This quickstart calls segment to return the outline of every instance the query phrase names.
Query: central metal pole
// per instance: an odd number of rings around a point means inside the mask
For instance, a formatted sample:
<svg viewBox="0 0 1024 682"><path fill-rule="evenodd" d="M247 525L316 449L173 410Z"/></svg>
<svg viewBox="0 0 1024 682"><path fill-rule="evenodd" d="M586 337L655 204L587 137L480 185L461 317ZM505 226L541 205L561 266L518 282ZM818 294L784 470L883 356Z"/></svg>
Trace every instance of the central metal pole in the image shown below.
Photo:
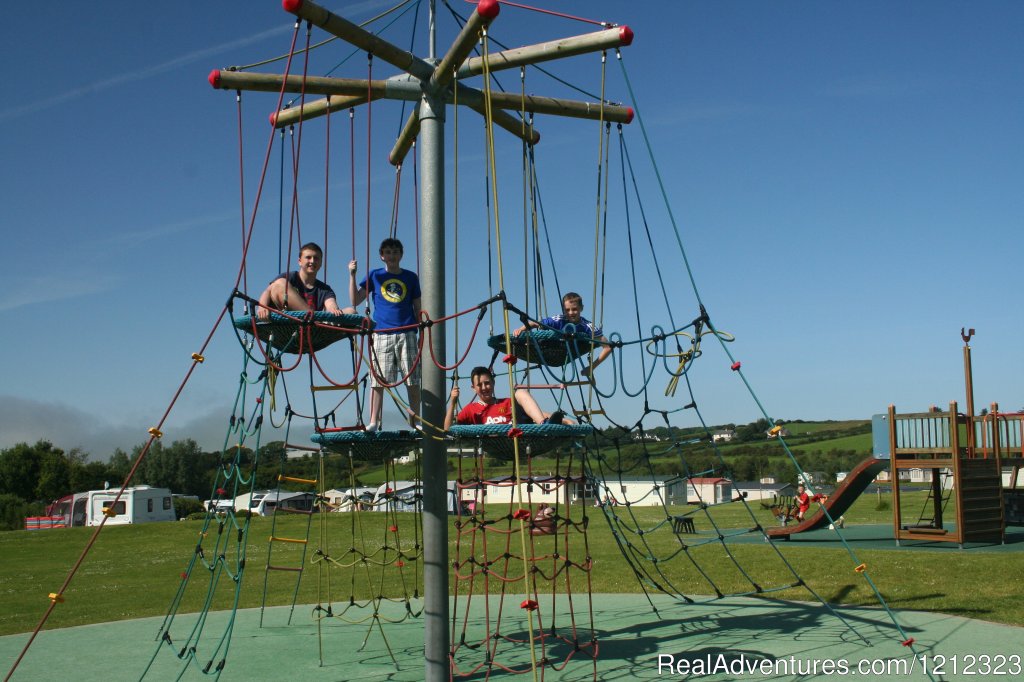
<svg viewBox="0 0 1024 682"><path fill-rule="evenodd" d="M449 681L449 590L447 456L444 442L428 436L423 439L423 499L424 613L425 681L430 682ZM418 140L422 173L420 203L422 226L421 305L433 320L445 316L444 282L445 278L444 191L444 102L435 95L425 94L419 106L420 132ZM429 425L443 425L446 398L444 374L425 347L422 356L422 414L428 425L424 431L428 434L435 432ZM436 325L425 331L431 343L434 358L442 365L445 361L445 325Z"/></svg>

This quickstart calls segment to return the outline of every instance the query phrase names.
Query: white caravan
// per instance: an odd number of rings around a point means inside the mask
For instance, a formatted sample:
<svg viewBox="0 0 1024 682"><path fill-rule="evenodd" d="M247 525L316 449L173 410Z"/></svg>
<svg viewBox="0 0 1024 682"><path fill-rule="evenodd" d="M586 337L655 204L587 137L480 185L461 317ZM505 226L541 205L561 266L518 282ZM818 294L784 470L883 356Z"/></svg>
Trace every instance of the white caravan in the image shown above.
<svg viewBox="0 0 1024 682"><path fill-rule="evenodd" d="M122 525L162 521L172 521L176 520L171 491L164 488L154 488L144 485L126 488L120 498L114 502L118 489L95 490L79 493L63 498L53 505L51 515L64 517L66 526L98 526L110 509L107 525Z"/></svg>

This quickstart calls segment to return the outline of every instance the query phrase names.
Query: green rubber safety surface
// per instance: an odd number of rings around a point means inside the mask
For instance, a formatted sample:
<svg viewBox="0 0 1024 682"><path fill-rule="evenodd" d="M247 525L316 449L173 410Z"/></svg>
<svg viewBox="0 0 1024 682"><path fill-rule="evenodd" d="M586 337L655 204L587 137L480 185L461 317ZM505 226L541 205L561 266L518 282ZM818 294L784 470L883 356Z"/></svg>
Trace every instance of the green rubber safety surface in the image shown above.
<svg viewBox="0 0 1024 682"><path fill-rule="evenodd" d="M906 674L914 656L880 608L839 608L846 624L819 604L747 598L730 598L686 605L660 595L652 596L657 615L643 595L594 595L593 621L599 647L596 663L586 656L573 656L562 670L538 669L538 680L775 679L826 680L837 676L819 673L825 661L844 661L851 667L861 662L890 673L871 675L867 679L928 680L921 670L924 655L931 666L944 665L945 674L935 679L1020 679L1020 675L961 676L970 657L1009 657L1002 670L1011 671L1012 657L1024 655L1024 629L937 613L898 611L898 618L917 651L913 674ZM279 678L308 680L417 681L424 679L423 623L420 618L383 626L387 639L370 622L359 624L322 620L323 664L319 660L319 641L310 606L295 609L292 625L287 625L288 607L267 609L261 629L259 609L239 610L227 660L220 679L246 681ZM12 680L73 679L77 681L138 679L157 647L155 636L163 618L151 618L41 632ZM776 674L739 675L725 671L705 676L679 674L679 665L698 665L698 659L712 665L775 665ZM176 680L184 664L165 645L145 680ZM502 632L510 637L528 636L517 597L507 597ZM499 663L530 669L529 645L500 644L495 657ZM28 634L0 637L0 658L8 668L27 641ZM563 642L550 645L547 654L561 665L570 650ZM483 620L483 602L476 600L469 616L471 633ZM199 670L207 661L200 655L200 665L191 664L181 679L210 679ZM228 614L215 611L206 627L222 631ZM532 675L520 676L496 670L490 676L502 679L532 679ZM484 680L485 669L470 677L457 679ZM589 632L589 616L576 624ZM952 676L955 655L961 674ZM471 652L462 658L467 665L473 663ZM807 672L816 660L819 674ZM183 625L196 617L179 616Z"/></svg>

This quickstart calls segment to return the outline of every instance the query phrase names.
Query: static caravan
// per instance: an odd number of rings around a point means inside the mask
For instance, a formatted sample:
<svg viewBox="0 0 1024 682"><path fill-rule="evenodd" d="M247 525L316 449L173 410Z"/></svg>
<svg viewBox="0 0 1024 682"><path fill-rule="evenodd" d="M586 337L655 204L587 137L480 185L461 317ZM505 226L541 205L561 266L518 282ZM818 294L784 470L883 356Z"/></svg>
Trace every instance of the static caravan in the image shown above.
<svg viewBox="0 0 1024 682"><path fill-rule="evenodd" d="M521 499L532 504L545 503L549 505L570 504L576 499L576 487L566 480L553 477L536 477L527 482L520 481L518 485L511 476L482 482L462 489L461 494L464 503L511 505Z"/></svg>
<svg viewBox="0 0 1024 682"><path fill-rule="evenodd" d="M249 511L252 515L265 516L273 514L276 508L295 511L313 511L316 498L315 493L263 490L265 491L254 491L251 495L247 493L235 498L235 511Z"/></svg>
<svg viewBox="0 0 1024 682"><path fill-rule="evenodd" d="M422 505L422 485L420 481L394 481L380 485L377 489L369 509L371 511L378 511L413 512ZM465 515L469 513L469 501L456 502L456 487L454 481L447 481L447 510L449 514Z"/></svg>
<svg viewBox="0 0 1024 682"><path fill-rule="evenodd" d="M664 504L675 505L682 505L687 503L690 492L684 479L676 476L659 479L649 478L626 478L610 479L595 486L598 494L596 502L603 504L621 505L628 502L632 506L660 506Z"/></svg>

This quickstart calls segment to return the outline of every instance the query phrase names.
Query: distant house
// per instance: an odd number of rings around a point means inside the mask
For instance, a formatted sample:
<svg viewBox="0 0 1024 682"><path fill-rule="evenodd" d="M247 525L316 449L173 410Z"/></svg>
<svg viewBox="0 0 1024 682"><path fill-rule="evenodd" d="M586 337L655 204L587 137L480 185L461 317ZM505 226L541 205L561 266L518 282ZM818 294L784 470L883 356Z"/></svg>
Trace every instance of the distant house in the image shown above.
<svg viewBox="0 0 1024 682"><path fill-rule="evenodd" d="M775 497L786 497L795 495L795 486L790 483L766 483L759 481L743 481L741 482L733 482L732 487L734 496L738 496L743 495L749 500L773 499Z"/></svg>
<svg viewBox="0 0 1024 682"><path fill-rule="evenodd" d="M690 504L715 504L727 501L732 498L732 482L728 479L720 477L689 478L687 489L687 499Z"/></svg>
<svg viewBox="0 0 1024 682"><path fill-rule="evenodd" d="M720 430L712 432L712 439L714 443L723 442L729 442L735 439L737 433L733 430Z"/></svg>

